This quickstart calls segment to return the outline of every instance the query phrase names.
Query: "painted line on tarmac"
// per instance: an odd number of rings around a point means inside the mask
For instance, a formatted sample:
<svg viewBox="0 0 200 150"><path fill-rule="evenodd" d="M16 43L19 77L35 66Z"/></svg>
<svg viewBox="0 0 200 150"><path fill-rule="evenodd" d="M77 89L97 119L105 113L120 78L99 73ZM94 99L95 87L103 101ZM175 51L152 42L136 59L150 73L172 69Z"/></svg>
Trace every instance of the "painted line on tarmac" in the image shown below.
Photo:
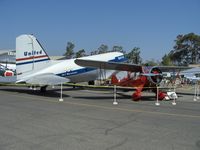
<svg viewBox="0 0 200 150"><path fill-rule="evenodd" d="M24 98L30 100L30 99L35 100L43 101L47 102L64 104L68 104L78 106L90 107L102 109L111 110L127 112L145 113L151 114L162 115L177 117L194 118L200 118L200 116L196 115L179 114L171 113L157 112L142 110L134 109L120 108L116 108L116 106L111 107L107 106L98 105L90 104L79 103L66 101L61 102L57 101L49 100L51 99L41 98L36 98L32 97L24 96L17 94L13 94L9 96L15 96L20 98ZM9 91L8 93L10 93Z"/></svg>

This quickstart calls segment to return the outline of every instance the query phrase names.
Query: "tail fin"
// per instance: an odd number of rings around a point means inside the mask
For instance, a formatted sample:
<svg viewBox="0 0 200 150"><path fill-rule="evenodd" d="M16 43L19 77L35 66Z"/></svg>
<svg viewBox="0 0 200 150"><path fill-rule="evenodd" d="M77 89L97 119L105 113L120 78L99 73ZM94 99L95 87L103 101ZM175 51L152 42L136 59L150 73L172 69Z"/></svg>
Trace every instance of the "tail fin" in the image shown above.
<svg viewBox="0 0 200 150"><path fill-rule="evenodd" d="M30 74L30 72L38 70L44 68L49 61L50 59L49 57L44 50L37 39L32 35L21 35L16 38L16 64L17 78L19 79L20 76L24 76L25 75Z"/></svg>

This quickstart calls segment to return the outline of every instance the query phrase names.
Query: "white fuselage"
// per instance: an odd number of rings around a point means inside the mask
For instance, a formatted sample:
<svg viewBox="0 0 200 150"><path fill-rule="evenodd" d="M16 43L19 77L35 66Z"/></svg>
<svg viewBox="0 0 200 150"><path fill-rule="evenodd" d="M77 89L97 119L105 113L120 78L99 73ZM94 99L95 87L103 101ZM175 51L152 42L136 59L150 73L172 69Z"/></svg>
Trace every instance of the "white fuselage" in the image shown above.
<svg viewBox="0 0 200 150"><path fill-rule="evenodd" d="M86 82L90 81L95 80L100 76L100 69L94 68L81 67L74 62L76 60L74 59L69 59L67 60L56 60L58 61L50 60L47 64L43 69L37 70L33 70L35 71L30 73L30 72L25 75L23 79L25 80L29 78L33 77L37 75L44 74L52 73L59 76L68 78L70 81L71 82L75 83L80 82ZM125 60L125 59L122 53L116 52L110 52L112 53L108 53L90 56L80 58L82 59L94 60L103 61L122 62ZM106 71L110 74L112 72L110 71Z"/></svg>
<svg viewBox="0 0 200 150"><path fill-rule="evenodd" d="M91 81L97 79L99 75L98 67L94 68L81 67L81 63L80 65L75 64L75 59L61 60L57 61L51 60L37 39L32 35L27 34L23 34L16 38L16 66L17 82L25 82L31 84L41 84L45 85L49 83L54 84L58 84L66 82L74 82ZM102 61L109 62L107 61L118 62L123 62L125 59L123 53L117 52L112 52L108 53L101 54L78 58L81 59Z"/></svg>

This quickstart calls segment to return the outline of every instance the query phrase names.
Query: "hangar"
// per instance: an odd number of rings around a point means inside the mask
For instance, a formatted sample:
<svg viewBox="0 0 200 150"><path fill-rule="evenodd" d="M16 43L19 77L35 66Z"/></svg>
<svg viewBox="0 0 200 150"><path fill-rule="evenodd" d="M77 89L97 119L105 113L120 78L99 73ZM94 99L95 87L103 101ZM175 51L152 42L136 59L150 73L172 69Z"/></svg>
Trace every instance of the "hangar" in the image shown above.
<svg viewBox="0 0 200 150"><path fill-rule="evenodd" d="M12 49L0 49L0 63L9 63L13 64L11 63L15 64L16 60L15 61L16 57L16 51ZM50 56L49 55L50 59L54 60L58 60L65 59L65 57L63 56Z"/></svg>
<svg viewBox="0 0 200 150"><path fill-rule="evenodd" d="M9 49L1 49L0 52L0 62L3 63L15 63L16 54L15 50Z"/></svg>

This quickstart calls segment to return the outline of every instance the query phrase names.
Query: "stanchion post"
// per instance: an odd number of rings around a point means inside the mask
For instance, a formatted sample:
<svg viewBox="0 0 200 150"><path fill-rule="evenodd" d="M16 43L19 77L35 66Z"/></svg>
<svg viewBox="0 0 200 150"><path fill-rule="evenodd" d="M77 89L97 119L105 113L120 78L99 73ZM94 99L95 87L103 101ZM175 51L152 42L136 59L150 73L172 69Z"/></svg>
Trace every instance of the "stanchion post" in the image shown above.
<svg viewBox="0 0 200 150"><path fill-rule="evenodd" d="M200 93L199 88L199 83L197 81L197 92L196 99L199 99L199 91Z"/></svg>
<svg viewBox="0 0 200 150"><path fill-rule="evenodd" d="M195 82L195 85L194 96L193 100L196 101L197 101L196 96L197 92L197 88L195 87L197 87Z"/></svg>
<svg viewBox="0 0 200 150"><path fill-rule="evenodd" d="M160 105L158 98L159 90L159 88L157 84L156 86L156 91L157 89L156 94L156 101L155 105L158 106Z"/></svg>
<svg viewBox="0 0 200 150"><path fill-rule="evenodd" d="M176 97L175 93L176 95L175 84L174 87L174 96L173 100L172 105L176 105Z"/></svg>
<svg viewBox="0 0 200 150"><path fill-rule="evenodd" d="M62 82L61 85L61 90L59 102L62 102L63 101L62 94Z"/></svg>
<svg viewBox="0 0 200 150"><path fill-rule="evenodd" d="M114 85L114 98L113 105L117 105L118 103L116 99L116 85Z"/></svg>

